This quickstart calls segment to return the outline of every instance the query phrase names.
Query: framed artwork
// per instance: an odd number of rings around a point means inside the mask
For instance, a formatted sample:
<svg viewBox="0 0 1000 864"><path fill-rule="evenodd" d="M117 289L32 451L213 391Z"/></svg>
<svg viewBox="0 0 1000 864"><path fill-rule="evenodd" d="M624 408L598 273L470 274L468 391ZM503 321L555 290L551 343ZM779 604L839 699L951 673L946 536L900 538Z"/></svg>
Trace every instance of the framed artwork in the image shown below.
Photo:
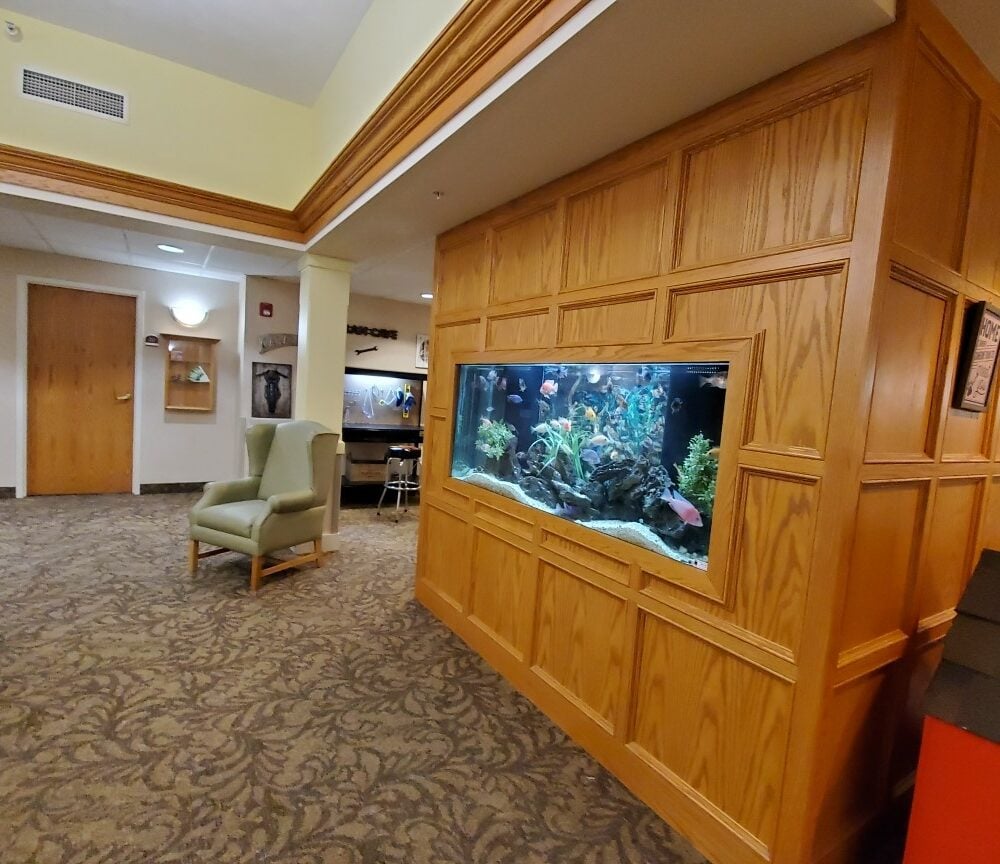
<svg viewBox="0 0 1000 864"><path fill-rule="evenodd" d="M953 407L963 410L981 412L987 409L995 375L1000 345L1000 311L982 301L970 306L966 311L956 380L952 403Z"/></svg>
<svg viewBox="0 0 1000 864"><path fill-rule="evenodd" d="M426 369L429 365L429 337L425 334L418 334L416 338L416 352L415 367Z"/></svg>
<svg viewBox="0 0 1000 864"><path fill-rule="evenodd" d="M252 367L251 394L251 416L255 418L290 419L292 408L292 364L283 364L253 362Z"/></svg>

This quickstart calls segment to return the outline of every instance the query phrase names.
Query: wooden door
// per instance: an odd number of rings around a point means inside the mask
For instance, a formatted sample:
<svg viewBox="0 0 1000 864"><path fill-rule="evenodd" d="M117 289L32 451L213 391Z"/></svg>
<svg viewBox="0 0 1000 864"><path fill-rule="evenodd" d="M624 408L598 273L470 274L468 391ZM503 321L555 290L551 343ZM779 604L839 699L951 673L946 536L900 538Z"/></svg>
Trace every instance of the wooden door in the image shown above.
<svg viewBox="0 0 1000 864"><path fill-rule="evenodd" d="M31 284L28 290L27 460L27 490L30 495L130 492L132 487L133 405L136 306L134 297Z"/></svg>

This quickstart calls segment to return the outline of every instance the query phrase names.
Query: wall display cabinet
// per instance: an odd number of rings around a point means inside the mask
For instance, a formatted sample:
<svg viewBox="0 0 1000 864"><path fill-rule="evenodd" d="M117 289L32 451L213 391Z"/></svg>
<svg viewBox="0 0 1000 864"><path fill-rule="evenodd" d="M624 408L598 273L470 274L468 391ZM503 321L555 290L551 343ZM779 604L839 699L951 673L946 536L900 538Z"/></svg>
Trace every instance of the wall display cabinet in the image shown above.
<svg viewBox="0 0 1000 864"><path fill-rule="evenodd" d="M913 782L921 696L980 548L1000 543L1000 454L996 391L982 413L951 407L965 309L975 302L999 303L1000 88L930 2L910 0L897 24L842 48L439 236L416 597L712 860L728 864L831 864L863 860L864 837ZM709 508L694 492L675 502L689 522L669 502L695 433L701 431L718 461L709 533L691 527ZM688 427L677 421L709 390L725 383L720 432L706 414ZM670 376L662 393L636 378L636 368L690 369L715 363L694 382ZM653 402L629 420L645 431L634 455L617 445L634 392ZM616 465L641 457L647 469L621 484ZM670 551L615 535L649 531ZM601 520L641 526L632 532L594 530ZM663 489L641 487L651 473Z"/></svg>
<svg viewBox="0 0 1000 864"><path fill-rule="evenodd" d="M167 411L210 412L215 409L215 390L217 339L163 333L160 337L164 340L167 354L165 363L164 406Z"/></svg>

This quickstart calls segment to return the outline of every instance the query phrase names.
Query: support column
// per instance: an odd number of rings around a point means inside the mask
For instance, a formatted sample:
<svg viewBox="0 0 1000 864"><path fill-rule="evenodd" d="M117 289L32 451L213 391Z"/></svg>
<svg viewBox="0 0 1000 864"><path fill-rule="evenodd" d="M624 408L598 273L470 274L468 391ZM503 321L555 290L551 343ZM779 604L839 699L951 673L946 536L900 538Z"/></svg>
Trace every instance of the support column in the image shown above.
<svg viewBox="0 0 1000 864"><path fill-rule="evenodd" d="M342 436L347 315L350 289L351 262L307 254L300 259L299 317L296 386L293 402L293 416L297 419L317 421ZM339 445L333 485L328 498L322 545L323 551L334 551L337 547L338 515L344 447L342 439Z"/></svg>

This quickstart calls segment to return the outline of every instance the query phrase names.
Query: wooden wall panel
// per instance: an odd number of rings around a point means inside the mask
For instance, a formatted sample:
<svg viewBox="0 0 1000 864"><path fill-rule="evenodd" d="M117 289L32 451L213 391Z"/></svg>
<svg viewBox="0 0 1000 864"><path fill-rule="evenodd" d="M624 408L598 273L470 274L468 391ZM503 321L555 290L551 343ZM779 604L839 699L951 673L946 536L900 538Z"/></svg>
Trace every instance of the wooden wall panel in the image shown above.
<svg viewBox="0 0 1000 864"><path fill-rule="evenodd" d="M820 490L816 479L745 468L739 474L734 530L737 537L729 566L732 570L733 596L730 606L721 609L717 603L688 595L652 574L644 573L644 593L673 605L680 601L710 614L713 620L735 625L743 637L764 645L780 656L791 659L795 658L800 640Z"/></svg>
<svg viewBox="0 0 1000 864"><path fill-rule="evenodd" d="M561 252L560 219L557 205L551 205L539 211L529 214L497 228L494 241L493 282L490 297L491 304L500 304L544 296L558 290L560 277Z"/></svg>
<svg viewBox="0 0 1000 864"><path fill-rule="evenodd" d="M472 598L470 602L472 620L519 660L524 660L529 652L534 614L536 576L532 564L532 556L526 551L483 530L473 528L473 552L471 569L473 574Z"/></svg>
<svg viewBox="0 0 1000 864"><path fill-rule="evenodd" d="M982 548L1000 550L1000 477L993 477L988 484L986 506L987 508L983 523L983 530L979 545Z"/></svg>
<svg viewBox="0 0 1000 864"><path fill-rule="evenodd" d="M925 620L956 605L969 578L974 564L974 547L985 480L977 477L944 478L938 482L932 505L928 528L929 535L927 553L920 579L918 610L920 619Z"/></svg>
<svg viewBox="0 0 1000 864"><path fill-rule="evenodd" d="M497 350L509 348L543 347L550 344L552 335L548 308L524 314L489 317L487 321L486 340L486 350Z"/></svg>
<svg viewBox="0 0 1000 864"><path fill-rule="evenodd" d="M431 341L431 359L429 371L428 388L429 406L433 408L450 409L454 397L455 377L453 356L457 353L474 350L479 347L480 322L476 320L448 325L439 325L435 328Z"/></svg>
<svg viewBox="0 0 1000 864"><path fill-rule="evenodd" d="M625 600L560 568L542 562L540 568L537 625L533 662L537 672L546 676L561 690L577 701L582 708L610 732L614 733L626 666L625 650L629 644ZM603 634L599 641L591 637L596 633Z"/></svg>
<svg viewBox="0 0 1000 864"><path fill-rule="evenodd" d="M647 343L652 341L654 324L655 294L649 291L643 294L629 295L608 300L560 306L557 333L557 345L562 346L610 345Z"/></svg>
<svg viewBox="0 0 1000 864"><path fill-rule="evenodd" d="M955 271L961 267L977 116L978 100L955 72L929 44L922 43L916 57L905 130L905 144L900 156L895 237L902 244Z"/></svg>
<svg viewBox="0 0 1000 864"><path fill-rule="evenodd" d="M909 0L901 22L454 229L440 239L429 448L450 431L453 355L474 350L485 363L544 357L547 362L644 361L686 343L720 339L747 345L749 384L738 415L741 433L723 436L721 461L732 470L713 534L726 542L718 591L702 591L645 551L499 499L487 491L439 481L446 457L429 453L428 507L466 524L470 584L464 611L438 585L455 570L452 557L421 555L417 593L519 688L715 860L748 864L829 864L851 861L859 831L913 768L919 700L979 545L1000 543L1000 431L992 417L947 410L954 358L956 313L999 286L1000 95L927 0ZM420 543L450 550L454 527L439 515L430 517ZM967 217L974 154L976 185Z"/></svg>
<svg viewBox="0 0 1000 864"><path fill-rule="evenodd" d="M635 692L632 744L646 756L714 805L766 848L773 844L782 782L782 769L787 742L792 687L759 668L648 613L643 615Z"/></svg>
<svg viewBox="0 0 1000 864"><path fill-rule="evenodd" d="M451 424L449 417L430 414L426 416L421 481L426 488L439 492L446 477L450 476Z"/></svg>
<svg viewBox="0 0 1000 864"><path fill-rule="evenodd" d="M842 652L894 633L901 633L904 625L904 612L913 587L917 567L929 485L927 481L868 482L862 485L854 526L854 539L849 568L846 596L840 629L839 645Z"/></svg>
<svg viewBox="0 0 1000 864"><path fill-rule="evenodd" d="M435 506L424 504L422 508L422 519L426 520L426 535L434 538L447 537L448 543L434 542L426 543L420 552L427 558L422 569L425 579L433 585L439 593L458 609L464 610L468 609L471 569L469 526L461 519Z"/></svg>
<svg viewBox="0 0 1000 864"><path fill-rule="evenodd" d="M974 461L988 458L991 413L987 412L971 412L950 408L946 411L941 458L945 461Z"/></svg>
<svg viewBox="0 0 1000 864"><path fill-rule="evenodd" d="M867 437L867 461L901 461L931 459L934 453L934 443L931 436L936 426L937 395L944 364L942 345L948 336L948 304L944 298L919 286L893 278L884 287L878 323L878 338L875 377Z"/></svg>
<svg viewBox="0 0 1000 864"><path fill-rule="evenodd" d="M759 449L821 457L825 450L844 287L844 272L839 267L814 274L764 281L727 283L676 290L671 294L668 335L670 339L711 338L762 333L764 337L756 403L747 443Z"/></svg>
<svg viewBox="0 0 1000 864"><path fill-rule="evenodd" d="M661 230L665 197L665 167L660 164L570 198L567 204L567 223L565 289L570 291L595 285L613 283L655 275L659 269Z"/></svg>
<svg viewBox="0 0 1000 864"><path fill-rule="evenodd" d="M724 133L685 152L681 201L674 265L678 268L695 267L847 238L851 235L867 113L868 92L864 79L854 79L832 93L824 92L803 106L796 104L792 113L785 113Z"/></svg>
<svg viewBox="0 0 1000 864"><path fill-rule="evenodd" d="M967 271L969 280L992 291L1000 291L1000 207L997 203L1000 199L1000 120L991 115L986 120L979 151L976 158L977 166L972 195L973 199L969 217L967 253Z"/></svg>
<svg viewBox="0 0 1000 864"><path fill-rule="evenodd" d="M836 689L824 712L822 738L824 750L823 766L827 776L818 779L825 792L821 802L811 860L821 860L822 855L836 845L878 811L886 795L887 772L886 767L890 754L896 694L888 672L883 671L851 682Z"/></svg>
<svg viewBox="0 0 1000 864"><path fill-rule="evenodd" d="M436 314L446 314L469 310L479 310L487 305L490 279L490 263L487 251L487 236L482 234L453 247L439 249L437 263Z"/></svg>

